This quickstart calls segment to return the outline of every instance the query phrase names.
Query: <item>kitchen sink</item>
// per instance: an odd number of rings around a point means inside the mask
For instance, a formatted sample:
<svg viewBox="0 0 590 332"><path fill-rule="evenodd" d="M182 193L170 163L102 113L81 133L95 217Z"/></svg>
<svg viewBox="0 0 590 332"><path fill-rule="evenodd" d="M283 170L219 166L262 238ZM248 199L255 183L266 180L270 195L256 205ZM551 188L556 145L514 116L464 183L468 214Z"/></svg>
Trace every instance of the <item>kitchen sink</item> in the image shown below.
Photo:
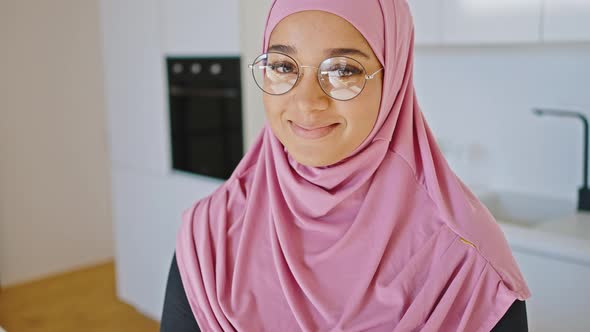
<svg viewBox="0 0 590 332"><path fill-rule="evenodd" d="M552 197L525 193L509 192L491 192L477 196L488 209L498 222L508 223L531 228L535 227L541 223L553 220L558 220L572 216L576 213L576 202Z"/></svg>

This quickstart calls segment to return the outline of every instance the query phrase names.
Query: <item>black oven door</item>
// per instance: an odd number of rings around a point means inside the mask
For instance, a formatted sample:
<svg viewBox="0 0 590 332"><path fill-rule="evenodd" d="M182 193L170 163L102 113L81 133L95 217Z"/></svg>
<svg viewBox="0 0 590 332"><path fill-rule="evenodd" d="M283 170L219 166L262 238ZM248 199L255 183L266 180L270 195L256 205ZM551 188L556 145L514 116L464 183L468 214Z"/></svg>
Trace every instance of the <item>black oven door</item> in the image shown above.
<svg viewBox="0 0 590 332"><path fill-rule="evenodd" d="M240 79L239 58L181 58L168 58L169 99L173 168L179 170L227 180L243 156L243 142Z"/></svg>

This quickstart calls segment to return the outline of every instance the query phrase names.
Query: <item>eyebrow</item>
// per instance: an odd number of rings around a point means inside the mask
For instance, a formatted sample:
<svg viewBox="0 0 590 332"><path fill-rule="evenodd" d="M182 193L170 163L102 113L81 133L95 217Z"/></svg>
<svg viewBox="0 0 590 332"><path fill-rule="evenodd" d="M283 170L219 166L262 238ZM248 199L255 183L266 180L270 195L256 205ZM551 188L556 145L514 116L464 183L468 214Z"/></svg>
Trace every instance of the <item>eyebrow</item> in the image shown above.
<svg viewBox="0 0 590 332"><path fill-rule="evenodd" d="M348 55L355 55L363 57L370 60L370 56L360 50L353 48L331 48L325 50L325 54L329 56ZM294 47L289 45L275 44L268 48L268 51L275 51L287 54L296 54L298 50Z"/></svg>

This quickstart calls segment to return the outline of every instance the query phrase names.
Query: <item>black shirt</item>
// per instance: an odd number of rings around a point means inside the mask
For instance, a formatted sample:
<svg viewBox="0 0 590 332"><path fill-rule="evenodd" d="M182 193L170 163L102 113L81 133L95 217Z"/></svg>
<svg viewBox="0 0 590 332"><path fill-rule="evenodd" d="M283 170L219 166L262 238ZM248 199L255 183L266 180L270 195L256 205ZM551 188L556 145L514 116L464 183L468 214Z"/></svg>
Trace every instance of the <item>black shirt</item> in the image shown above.
<svg viewBox="0 0 590 332"><path fill-rule="evenodd" d="M160 328L160 332L201 332L194 317L184 290L177 264L175 255L174 253L169 273L167 284L162 318ZM509 308L502 318L494 327L491 332L528 332L528 327L525 301L516 300Z"/></svg>

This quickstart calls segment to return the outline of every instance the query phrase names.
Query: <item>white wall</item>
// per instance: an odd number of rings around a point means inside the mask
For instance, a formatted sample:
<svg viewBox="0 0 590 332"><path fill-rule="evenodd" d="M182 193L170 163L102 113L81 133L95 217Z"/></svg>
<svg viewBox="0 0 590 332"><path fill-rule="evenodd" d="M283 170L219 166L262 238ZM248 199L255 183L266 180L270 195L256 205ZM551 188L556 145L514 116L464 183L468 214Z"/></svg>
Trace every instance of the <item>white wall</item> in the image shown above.
<svg viewBox="0 0 590 332"><path fill-rule="evenodd" d="M522 192L536 193L576 200L578 187L582 184L582 171L583 133L581 121L575 119L533 115L531 107L552 107L579 110L590 116L590 44L562 44L558 45L473 48L419 48L416 53L415 78L418 98L429 122L457 173L469 183ZM477 149L480 157L469 160L469 151Z"/></svg>
<svg viewBox="0 0 590 332"><path fill-rule="evenodd" d="M220 184L219 180L171 170L168 105L165 66L165 55L239 55L238 0L226 0L204 5L197 1L135 0L100 0L102 41L105 69L105 81L111 155L115 241L115 259L117 275L117 291L120 299L135 306L138 310L155 319L160 319L167 276L183 211L193 203L211 192Z"/></svg>
<svg viewBox="0 0 590 332"><path fill-rule="evenodd" d="M0 171L0 282L3 287L60 272L111 259L113 252L108 155L98 23L97 1L13 1L0 1Z"/></svg>

